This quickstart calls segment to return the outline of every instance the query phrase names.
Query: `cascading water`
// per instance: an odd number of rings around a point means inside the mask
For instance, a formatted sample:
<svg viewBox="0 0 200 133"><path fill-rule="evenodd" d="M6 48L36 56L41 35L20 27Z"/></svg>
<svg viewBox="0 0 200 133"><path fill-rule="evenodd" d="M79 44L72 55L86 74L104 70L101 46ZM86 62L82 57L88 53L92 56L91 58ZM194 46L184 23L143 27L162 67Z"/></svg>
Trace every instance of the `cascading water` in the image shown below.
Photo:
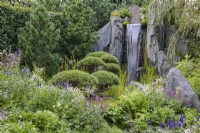
<svg viewBox="0 0 200 133"><path fill-rule="evenodd" d="M128 80L128 84L132 81L137 79L138 75L137 76L137 71L139 67L139 60L141 45L140 47L141 41L141 24L128 24L127 27L127 33L126 37L127 45L127 68Z"/></svg>

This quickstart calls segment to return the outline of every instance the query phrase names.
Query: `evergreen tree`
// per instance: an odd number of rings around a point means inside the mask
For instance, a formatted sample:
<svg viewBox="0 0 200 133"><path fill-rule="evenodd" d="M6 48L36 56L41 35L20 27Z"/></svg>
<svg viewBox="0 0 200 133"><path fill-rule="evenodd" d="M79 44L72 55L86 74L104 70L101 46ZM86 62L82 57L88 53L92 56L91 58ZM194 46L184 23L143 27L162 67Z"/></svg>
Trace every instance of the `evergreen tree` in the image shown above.
<svg viewBox="0 0 200 133"><path fill-rule="evenodd" d="M72 2L67 5L66 6L62 17L61 28L61 38L62 38L59 44L58 53L60 53L62 56L67 55L68 57L74 54L76 58L81 58L85 56L92 48L92 46L95 42L97 38L97 34L95 30L95 28L97 24L94 11L89 7L84 4L83 1L79 1L73 0Z"/></svg>
<svg viewBox="0 0 200 133"><path fill-rule="evenodd" d="M20 34L18 35L21 54L20 58L20 66L22 66L27 65L30 69L34 69L33 68L34 63L37 67L44 67L47 76L51 76L57 72L59 65L58 59L58 55L54 53L54 51L57 45L60 38L60 30L55 28L55 24L50 21L50 17L46 10L44 6L40 5L38 5L34 12L30 15L30 19L26 24L24 28L20 29Z"/></svg>

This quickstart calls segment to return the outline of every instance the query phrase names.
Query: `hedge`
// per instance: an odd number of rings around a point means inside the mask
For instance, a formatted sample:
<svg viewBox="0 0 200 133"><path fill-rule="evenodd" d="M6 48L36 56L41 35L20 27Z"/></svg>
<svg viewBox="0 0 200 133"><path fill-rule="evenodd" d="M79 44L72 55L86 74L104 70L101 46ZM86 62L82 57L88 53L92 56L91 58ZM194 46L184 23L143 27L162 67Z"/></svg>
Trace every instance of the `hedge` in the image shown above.
<svg viewBox="0 0 200 133"><path fill-rule="evenodd" d="M92 75L93 75L98 79L99 83L97 84L97 88L98 88L97 92L101 92L106 90L107 88L108 90L108 87L113 85L117 85L119 84L119 80L117 76L114 74L110 72L101 70L101 71L94 72Z"/></svg>
<svg viewBox="0 0 200 133"><path fill-rule="evenodd" d="M103 69L105 62L104 64L103 60L97 57L86 57L80 61L79 62L77 66L79 69L83 69L90 73L94 72L100 69Z"/></svg>
<svg viewBox="0 0 200 133"><path fill-rule="evenodd" d="M54 75L50 81L50 83L52 83L56 85L61 84L59 83L64 83L64 82L68 83L74 87L78 87L80 88L87 87L91 86L89 87L95 87L98 83L98 79L92 75L88 73L78 70L71 70L67 71L59 72L58 74Z"/></svg>

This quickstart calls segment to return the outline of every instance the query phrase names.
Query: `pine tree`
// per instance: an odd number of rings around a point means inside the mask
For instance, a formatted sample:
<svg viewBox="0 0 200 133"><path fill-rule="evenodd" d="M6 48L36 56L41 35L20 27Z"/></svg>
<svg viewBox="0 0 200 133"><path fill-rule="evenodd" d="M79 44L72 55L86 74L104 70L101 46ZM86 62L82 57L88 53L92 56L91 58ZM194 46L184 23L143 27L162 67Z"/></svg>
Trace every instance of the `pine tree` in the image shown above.
<svg viewBox="0 0 200 133"><path fill-rule="evenodd" d="M66 55L69 57L73 54L74 54L76 58L80 58L84 57L87 53L91 51L92 47L92 46L95 42L97 38L97 34L94 29L95 29L97 22L96 24L95 14L91 8L85 5L84 5L83 1L79 1L73 0L71 4L66 5L64 12L62 16L61 29L61 38L60 44L58 50L60 55Z"/></svg>
<svg viewBox="0 0 200 133"><path fill-rule="evenodd" d="M60 39L60 29L56 29L54 23L50 22L50 17L48 13L43 5L38 5L34 12L30 15L30 19L26 24L24 28L20 29L20 32L18 36L21 55L20 58L20 66L24 66L25 65L29 67L29 68L33 70L33 65L35 65L38 67L44 67L47 76L51 76L57 72L59 65L59 59L58 55L54 53L56 47L57 47L59 39Z"/></svg>

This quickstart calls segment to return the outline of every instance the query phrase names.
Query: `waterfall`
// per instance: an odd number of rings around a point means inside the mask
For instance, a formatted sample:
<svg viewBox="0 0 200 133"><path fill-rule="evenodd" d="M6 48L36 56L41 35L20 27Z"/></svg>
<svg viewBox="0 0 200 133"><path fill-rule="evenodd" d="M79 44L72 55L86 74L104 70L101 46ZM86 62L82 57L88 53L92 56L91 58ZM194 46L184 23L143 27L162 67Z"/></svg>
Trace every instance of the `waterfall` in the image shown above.
<svg viewBox="0 0 200 133"><path fill-rule="evenodd" d="M128 24L127 27L127 33L126 37L127 45L127 68L128 80L128 84L132 81L137 79L138 75L137 76L137 71L139 67L139 60L141 45L140 47L141 41L141 34L140 36L141 30L141 24Z"/></svg>

